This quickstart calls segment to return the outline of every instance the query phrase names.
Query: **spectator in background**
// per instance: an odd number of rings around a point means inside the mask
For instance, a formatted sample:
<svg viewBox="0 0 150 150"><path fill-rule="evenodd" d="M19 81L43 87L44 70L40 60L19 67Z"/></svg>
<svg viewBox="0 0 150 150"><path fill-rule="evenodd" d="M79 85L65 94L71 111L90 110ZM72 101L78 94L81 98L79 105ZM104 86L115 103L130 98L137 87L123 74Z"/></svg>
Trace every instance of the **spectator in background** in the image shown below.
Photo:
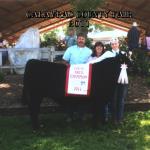
<svg viewBox="0 0 150 150"><path fill-rule="evenodd" d="M128 45L129 51L133 51L131 50L135 49L139 47L139 39L140 35L139 31L137 27L137 23L135 22L133 22L133 24L131 28L128 32L127 36L128 40Z"/></svg>
<svg viewBox="0 0 150 150"><path fill-rule="evenodd" d="M76 45L76 38L74 29L69 29L68 37L67 35L64 40L67 47L67 48L71 46Z"/></svg>
<svg viewBox="0 0 150 150"><path fill-rule="evenodd" d="M7 48L8 44L8 42L7 41L3 39L3 36L1 32L0 33L0 48ZM5 65L7 63L8 59L8 51L3 51L2 54L2 65Z"/></svg>
<svg viewBox="0 0 150 150"><path fill-rule="evenodd" d="M146 40L145 38L146 42L146 48L148 51L149 53L150 51L150 32L148 33L147 31L146 36Z"/></svg>

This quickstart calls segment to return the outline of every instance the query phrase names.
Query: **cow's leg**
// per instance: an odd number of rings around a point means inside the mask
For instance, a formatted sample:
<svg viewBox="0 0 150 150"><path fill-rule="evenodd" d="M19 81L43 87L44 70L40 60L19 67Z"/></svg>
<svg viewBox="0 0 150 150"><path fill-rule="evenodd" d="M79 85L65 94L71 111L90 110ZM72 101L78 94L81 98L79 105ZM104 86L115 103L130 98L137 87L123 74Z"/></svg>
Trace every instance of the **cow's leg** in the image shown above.
<svg viewBox="0 0 150 150"><path fill-rule="evenodd" d="M127 95L128 85L118 85L120 86L118 92L118 96L117 111L117 121L120 122L123 120L124 110L124 106L125 100Z"/></svg>
<svg viewBox="0 0 150 150"><path fill-rule="evenodd" d="M92 109L93 116L92 120L92 124L93 128L97 128L100 117L99 115L100 109L96 100L94 100L92 106L93 104Z"/></svg>
<svg viewBox="0 0 150 150"><path fill-rule="evenodd" d="M107 106L105 102L101 102L99 106L100 106L99 111L100 109L99 113L100 117L100 123L104 125L106 122L106 106Z"/></svg>
<svg viewBox="0 0 150 150"><path fill-rule="evenodd" d="M31 120L33 129L35 130L39 128L39 118L38 118L40 111L40 106L42 98L37 96L31 96L30 99L29 104L29 108Z"/></svg>
<svg viewBox="0 0 150 150"><path fill-rule="evenodd" d="M105 115L106 117L105 112L106 114L105 109L105 103L103 102L98 101L94 104L93 111L93 126L94 128L98 127L98 125L99 123L103 125L105 124Z"/></svg>
<svg viewBox="0 0 150 150"><path fill-rule="evenodd" d="M27 103L27 94L25 86L24 85L22 92L21 103L24 105L28 104Z"/></svg>
<svg viewBox="0 0 150 150"><path fill-rule="evenodd" d="M128 85L117 84L119 85L116 86L115 94L114 92L114 97L112 99L111 106L112 116L112 120L115 124L121 122L123 118L124 108L124 102L127 95L127 93Z"/></svg>
<svg viewBox="0 0 150 150"><path fill-rule="evenodd" d="M75 106L74 103L69 102L64 105L66 117L66 121L69 122L73 121L74 119Z"/></svg>

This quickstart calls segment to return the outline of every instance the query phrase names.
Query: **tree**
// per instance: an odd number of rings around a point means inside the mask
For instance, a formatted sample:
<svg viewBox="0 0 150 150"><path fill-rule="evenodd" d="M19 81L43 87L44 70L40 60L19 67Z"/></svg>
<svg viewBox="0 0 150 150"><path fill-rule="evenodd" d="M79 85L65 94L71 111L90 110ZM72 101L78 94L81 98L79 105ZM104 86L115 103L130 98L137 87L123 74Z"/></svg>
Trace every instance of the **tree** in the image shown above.
<svg viewBox="0 0 150 150"><path fill-rule="evenodd" d="M70 2L72 5L75 13L79 12L77 11L83 11L81 12L86 11L94 11L103 4L104 0L87 0L89 1L85 0L70 0ZM87 26L81 27L80 25L77 29L77 33L80 32L86 33L85 34L86 36L88 32L88 28ZM81 22L89 21L90 18L86 17L88 18L84 18L82 17L77 19Z"/></svg>
<svg viewBox="0 0 150 150"><path fill-rule="evenodd" d="M102 24L93 24L96 30L105 31L112 31L113 29L113 28L106 26Z"/></svg>
<svg viewBox="0 0 150 150"><path fill-rule="evenodd" d="M43 34L41 37L42 41L41 39L41 47L45 47L49 46L56 45L57 41L57 34L58 30L56 29L53 30Z"/></svg>

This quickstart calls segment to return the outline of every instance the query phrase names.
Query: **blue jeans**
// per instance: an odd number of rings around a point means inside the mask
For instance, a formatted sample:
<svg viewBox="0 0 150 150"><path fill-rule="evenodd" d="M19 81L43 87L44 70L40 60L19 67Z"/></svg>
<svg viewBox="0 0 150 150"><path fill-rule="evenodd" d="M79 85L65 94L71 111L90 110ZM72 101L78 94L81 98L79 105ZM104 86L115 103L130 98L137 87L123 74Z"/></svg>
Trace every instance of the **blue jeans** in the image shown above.
<svg viewBox="0 0 150 150"><path fill-rule="evenodd" d="M127 84L117 84L113 98L111 102L111 109L112 117L113 121L117 121L118 122L122 121L124 113L124 107L126 96L127 96L128 86Z"/></svg>

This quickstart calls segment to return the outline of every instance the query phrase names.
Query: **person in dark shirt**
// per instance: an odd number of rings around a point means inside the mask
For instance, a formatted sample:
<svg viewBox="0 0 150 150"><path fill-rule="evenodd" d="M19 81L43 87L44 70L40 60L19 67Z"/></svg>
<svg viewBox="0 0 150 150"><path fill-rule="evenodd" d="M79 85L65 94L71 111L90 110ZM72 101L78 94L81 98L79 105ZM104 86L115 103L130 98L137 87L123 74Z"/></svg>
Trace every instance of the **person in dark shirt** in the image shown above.
<svg viewBox="0 0 150 150"><path fill-rule="evenodd" d="M139 47L139 39L140 35L139 31L137 27L137 23L135 22L133 22L133 24L131 28L128 32L127 36L128 40L128 45L129 51L133 51L131 50L135 49Z"/></svg>

